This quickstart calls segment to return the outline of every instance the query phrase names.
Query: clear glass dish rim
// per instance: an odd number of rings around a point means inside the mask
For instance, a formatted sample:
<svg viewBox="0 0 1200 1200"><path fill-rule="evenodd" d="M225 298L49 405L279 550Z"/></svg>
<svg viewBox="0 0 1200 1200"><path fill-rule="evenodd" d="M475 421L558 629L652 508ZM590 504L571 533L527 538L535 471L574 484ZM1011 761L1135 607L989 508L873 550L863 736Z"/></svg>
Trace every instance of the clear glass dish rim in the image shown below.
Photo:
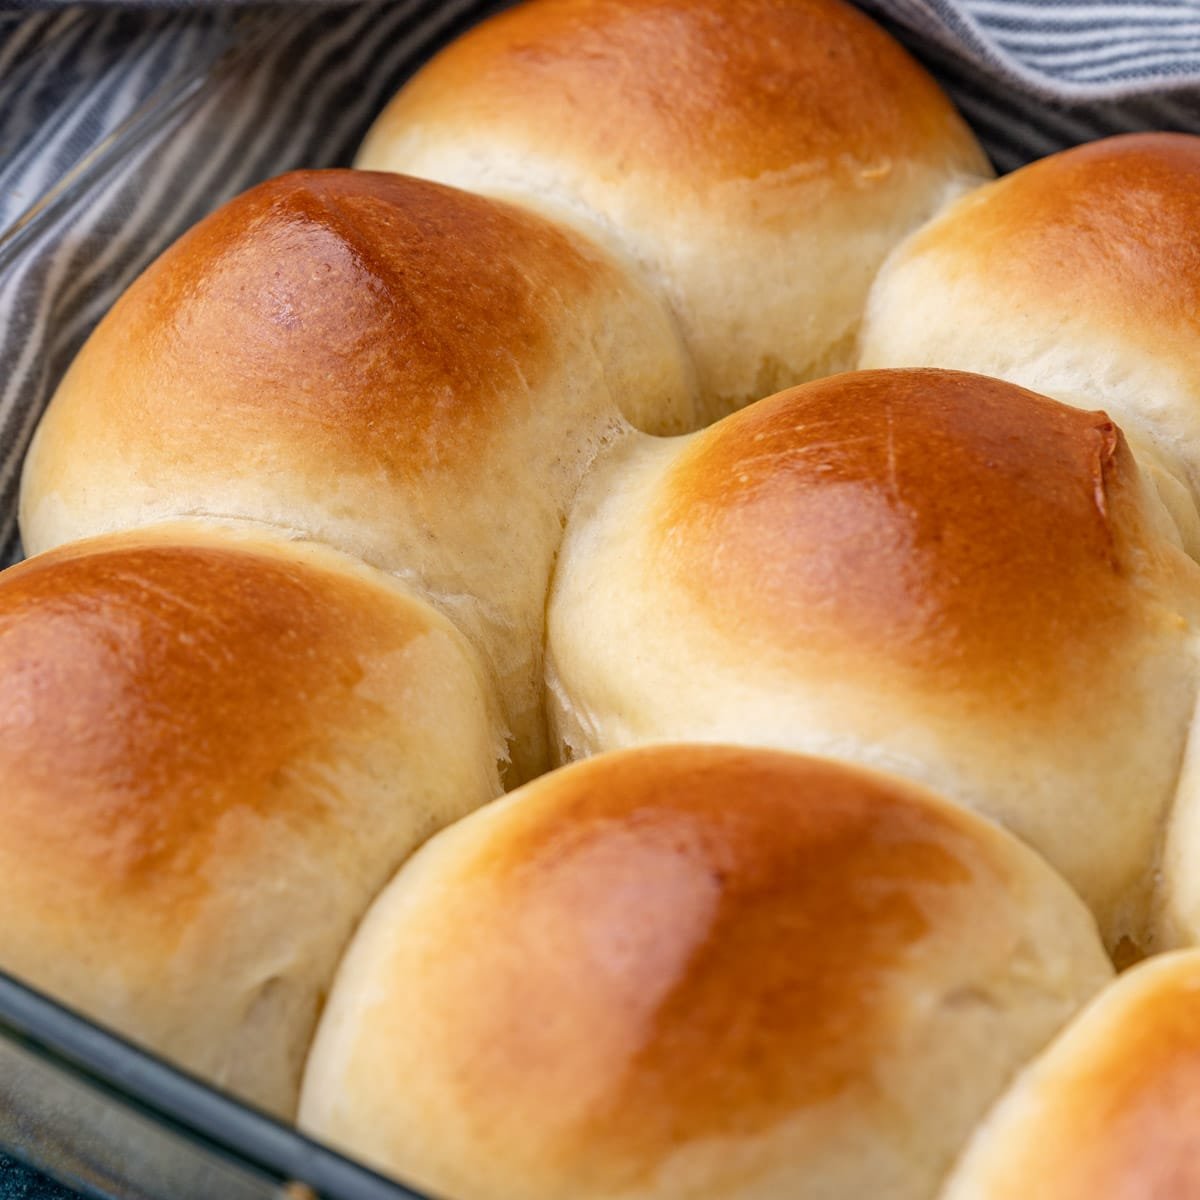
<svg viewBox="0 0 1200 1200"><path fill-rule="evenodd" d="M0 971L0 1036L35 1055L38 1059L146 1117L158 1125L229 1160L283 1184L294 1182L306 1184L321 1196L343 1200L432 1200L314 1141L295 1129L210 1086Z"/></svg>

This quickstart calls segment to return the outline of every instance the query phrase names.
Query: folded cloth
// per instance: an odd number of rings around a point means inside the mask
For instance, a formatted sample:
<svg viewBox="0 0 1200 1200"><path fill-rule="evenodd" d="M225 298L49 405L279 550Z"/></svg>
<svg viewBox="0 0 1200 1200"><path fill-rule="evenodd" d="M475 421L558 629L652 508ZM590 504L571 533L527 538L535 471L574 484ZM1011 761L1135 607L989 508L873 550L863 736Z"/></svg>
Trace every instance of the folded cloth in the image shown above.
<svg viewBox="0 0 1200 1200"><path fill-rule="evenodd" d="M1200 12L1194 0L1155 0L1125 3L1116 0L871 0L863 5L938 43L992 75L1020 86L1045 100L1083 102L1188 88L1200 79Z"/></svg>
<svg viewBox="0 0 1200 1200"><path fill-rule="evenodd" d="M430 52L505 0L398 0L394 3L249 5L152 0L67 6L58 0L10 0L0 15L0 566L21 557L14 523L19 467L42 404L91 327L140 267L201 215L258 180L299 165L345 165L375 111ZM1062 148L1113 133L1149 129L1200 131L1200 6L1191 0L857 0L910 47L947 88L1002 172ZM62 1195L0 1157L0 1200L48 1199ZM74 169L85 192L78 204L69 186L37 221L21 215Z"/></svg>
<svg viewBox="0 0 1200 1200"><path fill-rule="evenodd" d="M1111 134L1152 129L1200 132L1200 6L1193 0L969 0L858 0L860 6L881 20L938 76L982 140L998 170L1007 171L1051 152Z"/></svg>

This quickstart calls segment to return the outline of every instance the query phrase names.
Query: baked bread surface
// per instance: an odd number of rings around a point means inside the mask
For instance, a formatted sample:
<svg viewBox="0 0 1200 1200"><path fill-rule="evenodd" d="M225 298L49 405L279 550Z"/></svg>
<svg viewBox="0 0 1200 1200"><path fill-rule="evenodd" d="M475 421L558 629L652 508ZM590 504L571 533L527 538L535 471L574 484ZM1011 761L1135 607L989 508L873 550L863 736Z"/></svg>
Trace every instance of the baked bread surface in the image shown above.
<svg viewBox="0 0 1200 1200"><path fill-rule="evenodd" d="M933 366L959 368L1003 378L1085 408L1104 407L1144 455L1196 490L1200 483L1200 373L1195 352L1200 320L1200 136L1146 132L1103 139L1041 159L960 199L893 251L873 285L861 336L860 367Z"/></svg>
<svg viewBox="0 0 1200 1200"><path fill-rule="evenodd" d="M606 755L547 775L436 836L404 866L368 914L340 968L306 1071L300 1126L433 1194L497 1200L564 1196L640 1198L929 1197L977 1118L1015 1072L1112 973L1090 915L1041 859L994 825L898 780L803 756L737 747L675 746Z"/></svg>
<svg viewBox="0 0 1200 1200"><path fill-rule="evenodd" d="M1110 946L1151 948L1153 868L1177 787L1197 690L1195 636L1200 609L1200 570L1183 550L1179 531L1113 421L982 376L927 369L851 373L789 389L688 438L631 440L599 461L575 506L556 572L548 619L549 698L559 754L565 759L656 741L732 741L819 753L894 770L1001 821L1046 856L1094 907Z"/></svg>
<svg viewBox="0 0 1200 1200"><path fill-rule="evenodd" d="M665 312L614 260L584 238L510 205L422 181L364 171L297 172L262 184L205 219L148 268L101 322L62 381L38 430L22 474L21 529L31 554L85 536L193 515L249 520L331 545L408 580L467 633L493 671L513 738L516 777L545 769L540 653L548 576L573 490L596 451L637 424L663 433L695 427L689 368Z"/></svg>
<svg viewBox="0 0 1200 1200"><path fill-rule="evenodd" d="M6 570L0 581L0 962L7 971L245 1099L284 1117L293 1115L304 1057L337 961L364 910L402 860L431 833L497 795L501 727L482 666L457 630L387 577L322 546L289 544L269 535L195 522L79 542Z"/></svg>
<svg viewBox="0 0 1200 1200"><path fill-rule="evenodd" d="M1120 1200L1130 1197L1190 1199L1200 1193L1200 1157L1196 1152L1196 1132L1200 1114L1195 1081L1200 1070L1200 955L1193 951L1159 956L1131 970L1102 992L1024 1073L979 1128L943 1194L943 1200Z"/></svg>
<svg viewBox="0 0 1200 1200"><path fill-rule="evenodd" d="M429 62L386 108L363 144L356 165L417 175L518 201L572 221L627 253L672 308L695 362L709 420L788 385L852 367L856 332L870 282L888 250L954 196L991 176L991 168L970 131L931 77L882 29L841 0L550 0L522 4L477 26Z"/></svg>

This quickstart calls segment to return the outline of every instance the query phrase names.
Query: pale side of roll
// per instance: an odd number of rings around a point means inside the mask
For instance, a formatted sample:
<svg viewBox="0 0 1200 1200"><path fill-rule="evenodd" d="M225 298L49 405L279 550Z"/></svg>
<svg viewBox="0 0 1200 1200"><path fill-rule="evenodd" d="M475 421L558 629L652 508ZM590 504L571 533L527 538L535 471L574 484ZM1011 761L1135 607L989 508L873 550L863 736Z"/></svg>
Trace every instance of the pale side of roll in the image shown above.
<svg viewBox="0 0 1200 1200"><path fill-rule="evenodd" d="M1146 447L1168 472L1200 491L1200 278L1200 136L1154 133L1103 139L1042 159L961 199L892 252L873 287L862 332L860 367L927 366L958 368L1004 378L1072 404L1109 411L1140 451Z"/></svg>
<svg viewBox="0 0 1200 1200"><path fill-rule="evenodd" d="M1188 1200L1200 1194L1200 979L1200 951L1161 955L1131 970L1102 992L1022 1075L978 1129L940 1200Z"/></svg>
<svg viewBox="0 0 1200 1200"><path fill-rule="evenodd" d="M304 1056L339 957L367 906L403 859L430 834L497 795L501 726L484 670L467 642L444 618L382 574L329 549L205 522L190 522L79 542L8 569L0 582L0 968L245 1099L287 1118L294 1112Z"/></svg>
<svg viewBox="0 0 1200 1200"><path fill-rule="evenodd" d="M339 972L305 1072L300 1126L412 1185L452 1200L787 1200L929 1200L973 1125L1018 1069L1113 974L1092 920L1073 893L1041 859L997 827L908 784L840 764L771 751L685 745L608 755L549 774L437 836L404 866L365 918Z"/></svg>
<svg viewBox="0 0 1200 1200"><path fill-rule="evenodd" d="M1110 946L1122 956L1154 945L1150 911L1155 858L1175 792L1200 677L1196 638L1200 614L1200 568L1183 552L1179 533L1114 424L1103 413L1085 413L998 381L956 372L918 370L850 373L783 392L688 438L627 442L598 463L573 512L553 585L548 621L549 705L561 757L570 758L655 741L727 741L792 748L874 765L913 778L1005 824L1049 859L1093 907Z"/></svg>
<svg viewBox="0 0 1200 1200"><path fill-rule="evenodd" d="M1161 950L1200 946L1200 850L1200 719L1194 719L1189 739L1182 760L1174 801L1162 841L1156 875L1157 882L1154 919L1156 934L1155 948Z"/></svg>
<svg viewBox="0 0 1200 1200"><path fill-rule="evenodd" d="M523 210L427 182L355 171L296 172L257 186L196 225L133 284L96 329L60 385L39 428L24 468L20 527L30 553L90 535L191 515L247 519L322 541L406 579L466 631L495 675L514 742L512 754L518 777L544 767L540 652L547 580L573 490L596 451L638 426L666 433L696 427L690 369L666 314L617 261L581 236Z"/></svg>
<svg viewBox="0 0 1200 1200"><path fill-rule="evenodd" d="M883 30L842 0L544 0L511 8L457 39L407 83L370 132L357 159L358 166L414 174L528 204L576 222L625 250L669 303L698 366L701 386L712 418L792 384L853 366L856 334L870 281L891 248L953 197L991 177L990 166L966 125L928 74Z"/></svg>

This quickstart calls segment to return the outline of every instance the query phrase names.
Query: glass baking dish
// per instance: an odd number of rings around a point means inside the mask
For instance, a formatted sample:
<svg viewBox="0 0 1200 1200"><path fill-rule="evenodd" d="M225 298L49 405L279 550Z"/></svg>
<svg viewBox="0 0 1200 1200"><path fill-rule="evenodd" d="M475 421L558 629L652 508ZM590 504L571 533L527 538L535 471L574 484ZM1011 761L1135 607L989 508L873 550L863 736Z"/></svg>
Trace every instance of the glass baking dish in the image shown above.
<svg viewBox="0 0 1200 1200"><path fill-rule="evenodd" d="M367 1170L176 1069L0 973L0 1148L87 1194L133 1200L415 1200L416 1194Z"/></svg>
<svg viewBox="0 0 1200 1200"><path fill-rule="evenodd" d="M371 118L418 65L460 31L513 0L400 0L352 7L227 8L159 13L149 19L172 25L189 48L185 66L115 109L60 177L15 215L0 205L0 568L22 557L15 525L18 470L36 421L74 354L113 300L152 259L199 217L256 182L291 168L347 165ZM0 972L0 1149L91 1195L128 1200L411 1200L419 1196L191 1077ZM254 120L255 103L294 113L298 135L251 146L251 153L228 153L229 123ZM332 48L337 69L315 89L289 77L289 67L317 41ZM955 65L890 24L957 96ZM6 144L0 139L0 186L5 162L33 148L37 127L29 122ZM173 154L196 146L212 148L212 163L199 170L191 153L186 178L171 177ZM78 37L80 14L68 12L43 18L48 37ZM144 234L132 250L111 250L139 211ZM162 219L145 223L147 206ZM996 156L1001 169L1019 164ZM45 121L56 119L47 101Z"/></svg>

